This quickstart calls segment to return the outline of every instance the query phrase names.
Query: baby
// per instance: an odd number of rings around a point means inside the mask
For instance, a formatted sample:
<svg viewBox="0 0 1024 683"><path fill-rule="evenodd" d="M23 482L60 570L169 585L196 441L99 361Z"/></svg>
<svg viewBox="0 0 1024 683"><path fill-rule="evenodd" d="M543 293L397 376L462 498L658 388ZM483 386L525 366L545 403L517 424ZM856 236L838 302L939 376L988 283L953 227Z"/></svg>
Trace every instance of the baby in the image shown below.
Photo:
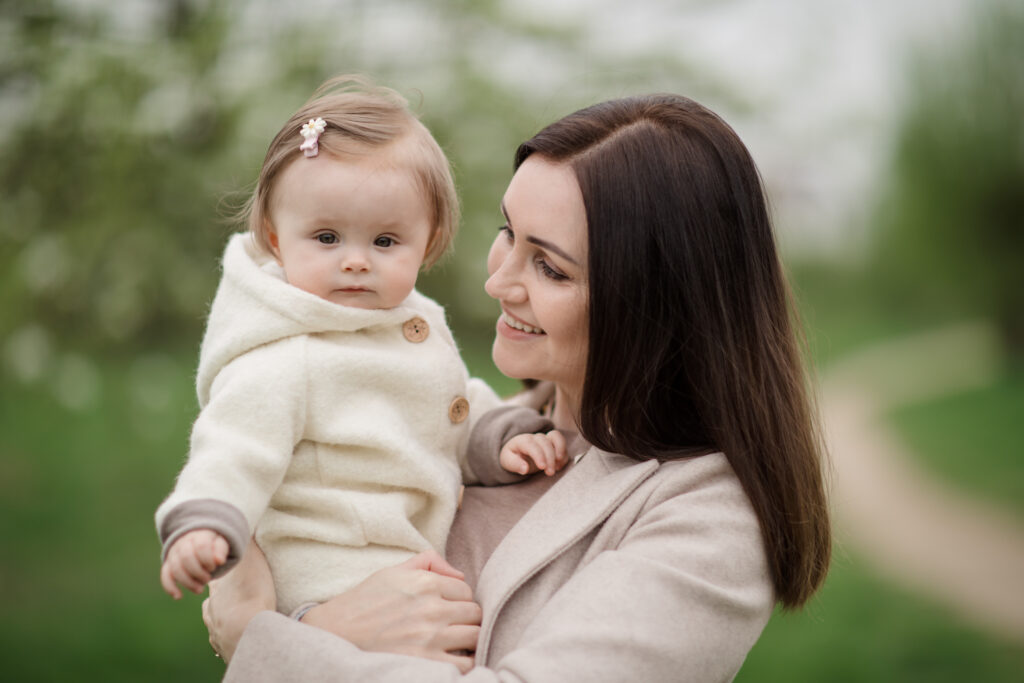
<svg viewBox="0 0 1024 683"><path fill-rule="evenodd" d="M197 387L201 410L193 428L189 458L172 493L157 509L156 521L165 554L160 579L166 592L180 599L178 583L195 592L236 562L253 535L270 563L281 613L337 595L378 569L430 548L443 552L462 483L502 483L516 478L491 472L552 474L566 464L565 440L547 424L533 413L504 410L485 427L516 435L497 453L466 453L471 427L502 402L481 380L469 379L440 306L414 289L420 268L432 265L448 249L458 221L458 206L449 164L437 143L396 92L343 77L329 81L281 129L270 145L247 214L249 231L231 237L223 257L223 276L211 309L200 354Z"/></svg>

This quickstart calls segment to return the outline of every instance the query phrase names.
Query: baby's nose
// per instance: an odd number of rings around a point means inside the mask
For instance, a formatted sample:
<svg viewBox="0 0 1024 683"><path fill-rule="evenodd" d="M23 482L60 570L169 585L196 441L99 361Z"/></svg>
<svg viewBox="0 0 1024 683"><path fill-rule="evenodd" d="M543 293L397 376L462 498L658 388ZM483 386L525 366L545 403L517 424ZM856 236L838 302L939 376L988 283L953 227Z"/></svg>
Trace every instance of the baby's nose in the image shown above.
<svg viewBox="0 0 1024 683"><path fill-rule="evenodd" d="M369 262L363 250L359 249L348 249L344 254L342 260L342 270L348 272L360 272L369 270Z"/></svg>

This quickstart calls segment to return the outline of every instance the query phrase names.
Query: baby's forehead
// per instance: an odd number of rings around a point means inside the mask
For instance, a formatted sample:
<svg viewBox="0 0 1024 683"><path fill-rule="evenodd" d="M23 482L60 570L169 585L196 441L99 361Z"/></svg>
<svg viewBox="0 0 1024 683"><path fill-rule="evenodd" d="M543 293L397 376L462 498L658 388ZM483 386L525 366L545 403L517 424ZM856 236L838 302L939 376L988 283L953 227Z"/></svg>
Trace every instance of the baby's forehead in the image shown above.
<svg viewBox="0 0 1024 683"><path fill-rule="evenodd" d="M407 174L410 180L426 195L427 189L423 179L431 172L431 161L428 155L424 153L420 145L406 136L382 145L369 145L364 143L352 142L338 146L331 145L328 151L328 156L337 161L359 164L371 168Z"/></svg>

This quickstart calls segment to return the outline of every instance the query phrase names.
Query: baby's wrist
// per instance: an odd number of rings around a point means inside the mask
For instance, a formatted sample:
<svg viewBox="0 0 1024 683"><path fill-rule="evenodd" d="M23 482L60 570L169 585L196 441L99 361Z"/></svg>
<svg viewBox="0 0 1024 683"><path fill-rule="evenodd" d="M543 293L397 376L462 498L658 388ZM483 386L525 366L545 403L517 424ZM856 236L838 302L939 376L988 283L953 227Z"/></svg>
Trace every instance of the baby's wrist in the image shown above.
<svg viewBox="0 0 1024 683"><path fill-rule="evenodd" d="M292 612L290 616L293 620L301 622L308 612L320 604L316 602L310 602L299 606Z"/></svg>

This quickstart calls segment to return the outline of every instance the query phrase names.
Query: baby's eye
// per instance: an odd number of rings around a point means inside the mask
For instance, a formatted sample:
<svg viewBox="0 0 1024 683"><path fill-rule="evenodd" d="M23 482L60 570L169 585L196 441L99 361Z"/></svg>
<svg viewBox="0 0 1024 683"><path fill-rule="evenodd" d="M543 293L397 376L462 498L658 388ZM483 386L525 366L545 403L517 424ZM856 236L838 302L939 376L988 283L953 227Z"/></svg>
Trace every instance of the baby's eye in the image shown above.
<svg viewBox="0 0 1024 683"><path fill-rule="evenodd" d="M385 248L392 246L395 242L394 238L387 236L378 236L374 241L374 246L378 247Z"/></svg>
<svg viewBox="0 0 1024 683"><path fill-rule="evenodd" d="M316 236L316 240L322 244L328 245L337 244L338 239L336 235L332 233L321 233Z"/></svg>

